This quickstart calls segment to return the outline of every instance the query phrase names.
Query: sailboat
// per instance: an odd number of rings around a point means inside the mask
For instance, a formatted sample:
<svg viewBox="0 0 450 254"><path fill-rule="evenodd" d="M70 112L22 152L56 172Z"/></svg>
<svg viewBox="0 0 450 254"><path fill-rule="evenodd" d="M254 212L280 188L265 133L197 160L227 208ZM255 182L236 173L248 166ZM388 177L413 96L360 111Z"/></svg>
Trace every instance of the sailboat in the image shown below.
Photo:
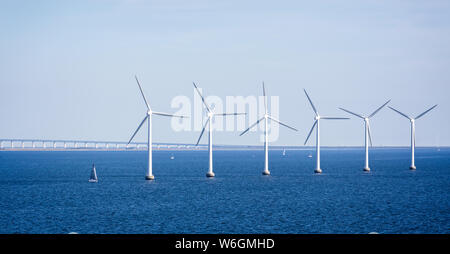
<svg viewBox="0 0 450 254"><path fill-rule="evenodd" d="M283 156L287 155L286 154L286 150L284 148L283 150Z"/></svg>
<svg viewBox="0 0 450 254"><path fill-rule="evenodd" d="M96 172L95 166L93 163L93 166L90 177L89 182L95 183L99 181L98 180Z"/></svg>
<svg viewBox="0 0 450 254"><path fill-rule="evenodd" d="M176 159L175 158L173 154L172 154L170 158L172 160Z"/></svg>

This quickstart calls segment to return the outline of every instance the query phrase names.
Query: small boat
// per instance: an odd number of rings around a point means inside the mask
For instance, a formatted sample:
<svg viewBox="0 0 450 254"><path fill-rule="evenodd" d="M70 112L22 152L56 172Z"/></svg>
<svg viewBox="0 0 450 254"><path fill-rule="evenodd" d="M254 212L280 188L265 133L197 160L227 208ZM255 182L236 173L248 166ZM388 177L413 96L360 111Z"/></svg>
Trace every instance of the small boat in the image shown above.
<svg viewBox="0 0 450 254"><path fill-rule="evenodd" d="M312 155L310 154L309 153L308 158L312 158Z"/></svg>
<svg viewBox="0 0 450 254"><path fill-rule="evenodd" d="M98 180L96 172L95 166L93 163L93 166L90 177L89 182L94 183L98 182Z"/></svg>
<svg viewBox="0 0 450 254"><path fill-rule="evenodd" d="M176 159L175 158L173 154L172 154L170 158L172 160Z"/></svg>

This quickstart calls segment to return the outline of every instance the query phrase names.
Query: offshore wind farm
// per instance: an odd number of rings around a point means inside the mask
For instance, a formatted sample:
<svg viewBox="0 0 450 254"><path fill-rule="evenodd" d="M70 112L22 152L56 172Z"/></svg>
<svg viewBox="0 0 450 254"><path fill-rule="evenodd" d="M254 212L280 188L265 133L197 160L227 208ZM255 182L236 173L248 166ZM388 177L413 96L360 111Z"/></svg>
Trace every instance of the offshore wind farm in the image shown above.
<svg viewBox="0 0 450 254"><path fill-rule="evenodd" d="M0 27L4 34L0 40L0 179L0 234L121 234L310 234L319 233L367 234L373 232L384 234L450 234L450 125L449 86L450 4L445 2L378 1L359 3L333 3L326 1L239 2L233 1L169 1L124 1L30 2L26 8L15 2L4 4L0 10Z"/></svg>
<svg viewBox="0 0 450 254"><path fill-rule="evenodd" d="M286 146L274 147L269 155L269 120L295 131L299 130L282 122L269 114L266 90L263 82L263 116L242 132L240 136L247 133L264 121L264 147L238 144L234 146L216 146L216 167L220 172L217 182L208 178L216 178L213 169L213 146L212 141L213 121L215 116L245 116L246 112L216 113L194 82L194 89L200 97L208 115L196 144L186 144L152 143L152 114L171 117L186 118L190 116L152 111L139 80L135 78L147 111L144 118L127 142L0 139L0 170L9 180L18 172L26 173L27 177L19 176L19 184L10 185L8 180L3 182L10 192L18 186L28 185L31 180L34 186L28 192L31 196L46 195L48 202L61 202L75 193L60 195L70 185L76 185L79 192L92 196L94 190L116 204L125 198L128 202L115 208L115 211L130 212L132 208L136 218L141 218L149 212L158 223L148 220L143 224L125 215L108 215L115 223L87 225L74 224L70 220L75 218L60 215L50 212L52 217L62 221L61 225L49 225L41 213L34 213L32 220L38 220L40 227L31 227L29 219L21 219L19 225L4 223L16 215L1 214L5 232L28 233L62 233L66 230L83 233L176 233L216 233L225 231L229 233L350 233L380 232L384 233L425 232L446 233L435 226L448 223L433 219L432 227L417 227L408 220L399 227L393 223L402 220L395 211L400 208L404 212L407 198L414 190L411 185L422 188L429 184L442 189L441 178L427 170L431 168L441 174L449 174L445 163L450 157L450 148L418 148L419 161L426 169L417 175L409 173L403 167L407 160L407 148L379 147L372 150L373 159L378 168L374 171L368 170L368 140L372 144L369 120L391 101L386 102L367 117L342 108L345 112L364 120L365 134L365 147L325 147L327 172L323 174L320 165L320 120L346 120L350 118L321 116L307 92L302 90L315 115L314 122L306 138L305 145L316 128L316 147L292 146L286 151ZM372 193L375 188L376 208L365 212L384 214L373 220L355 223L344 210L335 208L355 205L355 199L352 189L363 187ZM280 212L279 208L302 212L288 220L272 217L275 221L252 222L262 209L269 213ZM131 143L146 121L148 129L147 143ZM158 198L157 202L143 203L137 200L148 191ZM260 204L251 210L245 204L254 202L261 203L268 199L278 205L269 207ZM206 211L207 220L201 225L194 223L200 216L194 206ZM233 209L225 203L212 207L207 200L226 199L233 204ZM411 130L412 166L415 161L415 133L412 125ZM436 107L436 105L413 118L393 108L392 110L411 120L420 118ZM17 205L9 194L1 198L13 211ZM312 206L324 198L332 201L322 205L315 205L315 210L303 208L303 201ZM206 163L206 155L208 155L207 181L201 179L199 171ZM358 173L357 166L364 150L365 154L364 174ZM198 146L208 124L209 128L208 145ZM103 199L96 199L94 208L102 210L107 207ZM222 215L228 222L218 227L214 214ZM315 149L316 153L314 174L307 173L314 162L309 153ZM76 213L76 219L82 219L91 213L83 209ZM332 219L328 221L313 215L317 213L327 212ZM389 203L395 199L395 209L382 203L390 192ZM424 209L419 210L432 215L441 208ZM159 180L155 180L153 173L153 164L158 168ZM162 204L169 209L169 213L157 211ZM427 200L441 200L439 195L427 196ZM275 171L273 175L269 172L269 157ZM365 206L365 199L356 201L357 207ZM335 221L351 226L336 228ZM38 168L41 172L35 177L30 171ZM235 216L243 211L249 214L238 219ZM412 207L405 211L415 214L418 208ZM81 200L75 199L74 207L80 207ZM256 168L265 168L258 178ZM162 193L171 193L160 203ZM271 193L257 195L265 188ZM285 200L295 200L289 205L284 204ZM118 199L111 192L121 192ZM34 207L34 202L27 201L27 206ZM145 181L139 176L145 171ZM149 179L152 185L142 185ZM319 195L314 189L325 191ZM344 194L350 199L340 200ZM417 177L423 181L417 185ZM51 205L44 200L44 206ZM209 195L205 200L201 195ZM264 164L260 161L264 155ZM194 191L194 195L185 194ZM136 205L142 206L136 211ZM304 220L305 216L312 219Z"/></svg>

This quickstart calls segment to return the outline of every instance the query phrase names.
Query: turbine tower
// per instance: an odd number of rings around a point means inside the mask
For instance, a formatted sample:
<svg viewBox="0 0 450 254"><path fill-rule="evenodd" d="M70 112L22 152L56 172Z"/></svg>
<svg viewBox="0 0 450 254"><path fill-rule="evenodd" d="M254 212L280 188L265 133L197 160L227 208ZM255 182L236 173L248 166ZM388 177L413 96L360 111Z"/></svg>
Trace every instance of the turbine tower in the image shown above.
<svg viewBox="0 0 450 254"><path fill-rule="evenodd" d="M165 113L160 112L152 111L150 106L144 94L141 86L136 76L135 77L136 81L138 85L142 96L146 105L147 109L146 115L136 130L133 134L128 143L129 144L132 140L146 120L148 121L148 138L147 142L148 154L148 170L145 179L148 180L154 180L154 177L152 173L152 115L156 115L174 117L185 118L188 116L177 115Z"/></svg>
<svg viewBox="0 0 450 254"><path fill-rule="evenodd" d="M436 107L438 105L434 105L434 106L424 112L420 114L414 118L412 118L405 114L389 106L389 108L401 115L405 117L410 120L411 126L411 164L410 168L411 170L415 170L416 169L415 162L415 121Z"/></svg>
<svg viewBox="0 0 450 254"><path fill-rule="evenodd" d="M196 147L200 141L205 130L207 124L209 123L209 137L208 141L209 161L209 169L206 175L208 177L214 177L215 175L213 171L213 165L212 144L212 121L215 116L239 115L244 115L247 113L216 113L214 112L214 108L212 109L209 107L204 98L198 89L198 88L194 82L193 83L193 84L197 92L201 98L203 103L207 110L208 114L208 119L205 123L202 130L197 142Z"/></svg>
<svg viewBox="0 0 450 254"><path fill-rule="evenodd" d="M342 108L338 108L348 113L358 117L364 120L365 134L365 162L364 171L368 172L370 171L369 164L369 159L368 144L370 140L370 145L372 148L372 141L370 127L370 121L369 123L370 118L374 116L376 114L391 101L389 100L371 114L367 117L361 115Z"/></svg>
<svg viewBox="0 0 450 254"><path fill-rule="evenodd" d="M268 168L268 121L269 119L278 123L279 124L295 131L299 131L298 130L283 123L282 123L277 119L268 114L267 105L267 100L264 83L263 81L263 86L264 106L265 112L264 116L260 119L258 120L248 128L240 134L240 136L244 135L246 133L251 129L256 126L263 120L264 120L265 126L265 132L264 130L265 140L264 148L265 156L265 160L264 171L261 173L264 175L270 175L270 172Z"/></svg>
<svg viewBox="0 0 450 254"><path fill-rule="evenodd" d="M305 146L314 129L316 126L316 169L313 171L316 173L322 173L322 171L320 167L320 121L321 119L328 120L345 120L350 118L334 117L328 117L320 116L318 112L305 89L304 88L304 92L315 114L314 122L312 127L304 143Z"/></svg>

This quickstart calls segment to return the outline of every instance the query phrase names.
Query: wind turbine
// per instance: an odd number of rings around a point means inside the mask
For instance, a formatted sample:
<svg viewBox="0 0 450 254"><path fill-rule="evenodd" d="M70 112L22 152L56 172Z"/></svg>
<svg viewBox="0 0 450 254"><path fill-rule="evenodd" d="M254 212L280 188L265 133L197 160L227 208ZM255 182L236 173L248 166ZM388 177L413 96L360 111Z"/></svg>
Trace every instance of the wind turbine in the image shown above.
<svg viewBox="0 0 450 254"><path fill-rule="evenodd" d="M148 180L154 180L154 177L152 173L152 115L156 115L174 117L184 118L187 116L177 115L171 114L153 111L152 111L150 106L144 94L141 86L136 76L135 77L136 81L138 85L142 96L146 105L147 109L146 115L136 130L133 134L128 143L129 144L137 133L146 120L148 121L148 139L147 143L148 153L148 170L145 179Z"/></svg>
<svg viewBox="0 0 450 254"><path fill-rule="evenodd" d="M320 167L320 121L321 119L328 120L343 120L348 119L350 118L334 117L328 117L320 116L318 112L305 89L304 88L304 92L315 114L315 120L311 129L304 143L305 146L314 129L317 125L316 132L316 169L313 171L316 173L322 173L322 171Z"/></svg>
<svg viewBox="0 0 450 254"><path fill-rule="evenodd" d="M411 164L410 168L411 170L415 170L416 169L415 162L415 121L436 107L438 105L434 105L434 106L424 112L420 114L414 118L412 118L405 114L389 106L389 108L403 116L410 120L411 126Z"/></svg>
<svg viewBox="0 0 450 254"><path fill-rule="evenodd" d="M202 130L197 142L196 147L200 141L205 130L207 124L209 123L209 143L208 147L209 155L209 169L206 175L208 177L214 177L215 175L213 171L213 166L212 145L212 121L215 116L239 115L244 115L247 113L216 113L214 112L214 108L212 109L209 107L204 98L198 89L198 88L195 83L194 81L193 84L195 88L207 110L208 114L208 119L205 123Z"/></svg>
<svg viewBox="0 0 450 254"><path fill-rule="evenodd" d="M364 120L365 132L365 162L364 171L370 171L369 164L369 159L368 146L369 140L372 147L372 141L370 127L370 121L369 123L370 118L374 116L376 114L391 101L389 100L371 114L367 117L361 115L342 108L338 108L344 111L360 118Z"/></svg>
<svg viewBox="0 0 450 254"><path fill-rule="evenodd" d="M264 116L260 119L258 120L248 128L240 134L240 136L244 135L246 133L251 129L256 126L263 120L264 120L265 125L265 129L264 133L265 137L265 143L264 147L265 157L265 162L264 171L261 173L264 175L270 175L270 171L268 169L268 121L269 119L278 123L279 124L284 126L295 131L299 131L298 130L283 123L282 123L277 119L268 114L267 105L267 98L266 96L264 83L263 81L263 86L264 106L265 112Z"/></svg>

